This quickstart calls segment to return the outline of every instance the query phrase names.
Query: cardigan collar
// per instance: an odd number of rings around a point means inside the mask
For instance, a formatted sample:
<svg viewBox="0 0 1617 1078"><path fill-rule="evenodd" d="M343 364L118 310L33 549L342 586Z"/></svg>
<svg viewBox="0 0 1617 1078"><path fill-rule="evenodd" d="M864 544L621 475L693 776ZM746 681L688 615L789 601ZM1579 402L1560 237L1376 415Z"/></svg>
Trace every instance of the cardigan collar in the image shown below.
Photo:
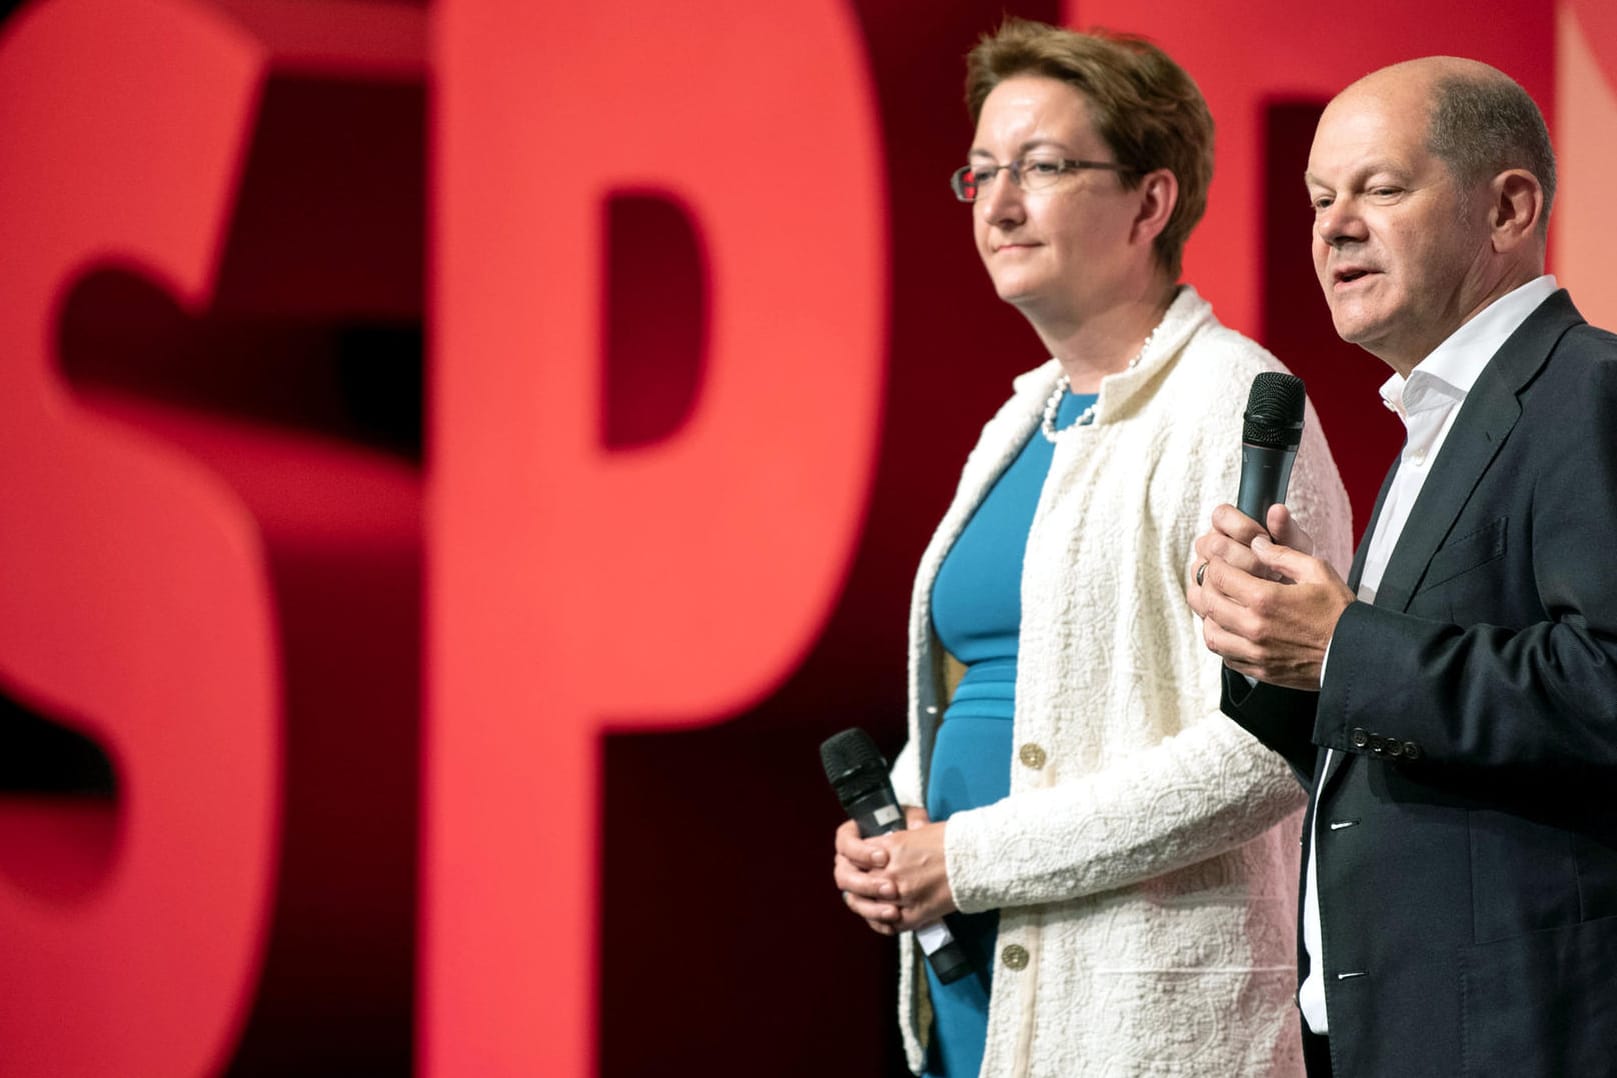
<svg viewBox="0 0 1617 1078"><path fill-rule="evenodd" d="M1211 316L1211 306L1189 284L1181 284L1144 352L1135 366L1104 377L1099 388L1093 426L1098 427L1121 420L1138 411L1150 397L1158 378L1177 356L1187 341ZM1062 371L1058 360L1052 358L1044 364L1016 378L1013 383L1016 395L1033 402L1040 415Z"/></svg>

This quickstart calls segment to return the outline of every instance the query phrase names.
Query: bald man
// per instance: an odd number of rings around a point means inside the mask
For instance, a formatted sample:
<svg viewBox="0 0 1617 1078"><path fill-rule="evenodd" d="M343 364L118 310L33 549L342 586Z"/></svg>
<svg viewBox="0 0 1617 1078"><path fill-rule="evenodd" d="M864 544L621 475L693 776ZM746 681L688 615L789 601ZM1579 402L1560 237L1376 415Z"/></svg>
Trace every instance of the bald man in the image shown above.
<svg viewBox="0 0 1617 1078"><path fill-rule="evenodd" d="M1556 167L1542 116L1526 92L1499 71L1475 62L1440 56L1384 68L1351 85L1324 110L1305 174L1315 213L1313 261L1337 331L1393 369L1380 394L1407 426L1407 444L1387 477L1346 583L1322 560L1282 506L1270 511L1265 530L1228 505L1217 509L1188 569L1187 594L1210 648L1226 660L1224 711L1290 763L1311 797L1303 835L1299 1002L1310 1074L1389 1078L1456 1074L1559 1078L1617 1074L1617 569L1607 557L1617 537L1617 337L1587 325L1543 265Z"/></svg>

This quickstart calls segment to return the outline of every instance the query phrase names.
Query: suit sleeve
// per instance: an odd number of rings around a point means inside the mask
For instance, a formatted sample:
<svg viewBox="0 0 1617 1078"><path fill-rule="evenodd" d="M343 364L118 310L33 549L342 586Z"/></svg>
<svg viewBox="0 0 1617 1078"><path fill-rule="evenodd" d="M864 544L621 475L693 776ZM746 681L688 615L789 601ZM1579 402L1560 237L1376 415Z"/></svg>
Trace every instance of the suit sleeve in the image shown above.
<svg viewBox="0 0 1617 1078"><path fill-rule="evenodd" d="M1387 756L1394 741L1404 762L1414 755L1416 767L1445 766L1485 797L1492 783L1507 779L1580 783L1607 790L1617 767L1617 574L1607 554L1617 530L1617 341L1601 333L1593 346L1564 361L1571 374L1549 375L1523 397L1523 416L1489 469L1492 486L1473 495L1486 512L1471 512L1436 556L1404 612L1354 603L1338 622L1311 740L1320 745L1361 754Z"/></svg>
<svg viewBox="0 0 1617 1078"><path fill-rule="evenodd" d="M1312 739L1319 694L1261 683L1252 686L1239 674L1226 668L1222 672L1221 710L1260 742L1286 760L1305 789L1312 789L1318 749Z"/></svg>

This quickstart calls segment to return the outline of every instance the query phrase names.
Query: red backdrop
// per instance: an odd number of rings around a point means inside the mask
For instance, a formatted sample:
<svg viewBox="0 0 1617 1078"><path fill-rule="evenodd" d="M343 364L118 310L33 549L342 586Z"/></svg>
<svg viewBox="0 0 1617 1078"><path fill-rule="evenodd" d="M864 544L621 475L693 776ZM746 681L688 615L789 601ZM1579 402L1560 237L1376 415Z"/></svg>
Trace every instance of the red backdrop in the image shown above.
<svg viewBox="0 0 1617 1078"><path fill-rule="evenodd" d="M38 0L0 21L0 959L0 1071L8 1075L369 1074L888 1074L897 1070L891 947L842 913L827 872L838 810L816 761L821 738L861 724L892 752L902 739L904 619L911 571L980 426L1018 373L1043 358L1024 322L992 297L945 179L970 136L961 101L961 54L1004 10L985 0L799 0L791 5L443 0L429 7L366 0ZM1552 256L1588 313L1617 315L1617 287L1588 248L1617 100L1617 23L1595 0L1524 0L1483 21L1464 3L1327 5L1050 0L1012 5L1017 14L1152 35L1197 75L1219 124L1218 175L1186 271L1231 324L1262 339L1307 379L1362 521L1400 433L1373 403L1381 365L1335 339L1311 278L1301 172L1318 107L1341 85L1379 64L1435 51L1477 56L1515 73L1551 115L1565 166Z"/></svg>

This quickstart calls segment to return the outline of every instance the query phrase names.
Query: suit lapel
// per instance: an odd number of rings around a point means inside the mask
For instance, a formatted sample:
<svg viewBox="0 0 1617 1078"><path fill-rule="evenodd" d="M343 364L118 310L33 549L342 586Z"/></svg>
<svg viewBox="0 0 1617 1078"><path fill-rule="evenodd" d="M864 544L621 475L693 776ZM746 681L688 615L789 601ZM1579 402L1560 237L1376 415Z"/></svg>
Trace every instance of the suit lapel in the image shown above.
<svg viewBox="0 0 1617 1078"><path fill-rule="evenodd" d="M1521 415L1518 393L1539 372L1562 333L1581 320L1564 289L1551 296L1525 321L1490 360L1468 394L1420 492L1390 558L1376 595L1376 605L1400 611L1406 610L1420 584L1433 557Z"/></svg>
<svg viewBox="0 0 1617 1078"><path fill-rule="evenodd" d="M1465 504L1522 413L1517 394L1536 376L1564 332L1583 321L1564 289L1545 300L1492 357L1467 396L1400 535L1376 593L1375 606L1403 611L1408 607L1434 555L1451 530ZM1398 466L1396 459L1388 472L1354 558L1347 584L1357 591L1369 545ZM1315 802L1343 771L1350 753L1336 752L1325 769L1326 751L1320 749Z"/></svg>
<svg viewBox="0 0 1617 1078"><path fill-rule="evenodd" d="M1466 399L1417 498L1404 529L1393 550L1376 594L1375 605L1403 612L1408 607L1434 554L1450 532L1458 515L1520 415L1520 407L1513 391L1488 378L1486 370Z"/></svg>
<svg viewBox="0 0 1617 1078"><path fill-rule="evenodd" d="M1356 594L1362 576L1369 546L1369 540L1373 536L1387 496L1391 487L1398 468L1398 461L1396 458L1387 472L1375 501L1370 517L1354 555L1346 583Z"/></svg>

